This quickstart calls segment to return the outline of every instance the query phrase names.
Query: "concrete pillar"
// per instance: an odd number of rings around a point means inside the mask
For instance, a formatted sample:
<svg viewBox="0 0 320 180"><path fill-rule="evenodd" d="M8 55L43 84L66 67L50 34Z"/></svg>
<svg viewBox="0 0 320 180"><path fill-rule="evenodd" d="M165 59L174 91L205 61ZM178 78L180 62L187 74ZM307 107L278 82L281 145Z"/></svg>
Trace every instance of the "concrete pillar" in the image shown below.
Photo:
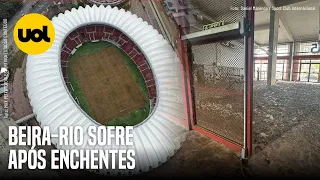
<svg viewBox="0 0 320 180"><path fill-rule="evenodd" d="M289 54L288 67L287 71L288 73L288 77L290 77L286 80L292 81L293 67L293 60L294 62L293 58L295 53L295 43L293 42L289 44Z"/></svg>
<svg viewBox="0 0 320 180"><path fill-rule="evenodd" d="M320 84L320 65L319 67L319 72L318 77L318 81Z"/></svg>
<svg viewBox="0 0 320 180"><path fill-rule="evenodd" d="M293 73L292 76L292 81L298 81L299 79L299 72L298 74L299 70L299 61L301 60L293 60L293 69L292 73ZM295 75L293 72L296 72Z"/></svg>
<svg viewBox="0 0 320 180"><path fill-rule="evenodd" d="M277 54L278 37L279 21L279 15L274 10L270 10L270 20L269 39L269 53L268 64L267 83L269 85L275 85L276 81L276 72Z"/></svg>

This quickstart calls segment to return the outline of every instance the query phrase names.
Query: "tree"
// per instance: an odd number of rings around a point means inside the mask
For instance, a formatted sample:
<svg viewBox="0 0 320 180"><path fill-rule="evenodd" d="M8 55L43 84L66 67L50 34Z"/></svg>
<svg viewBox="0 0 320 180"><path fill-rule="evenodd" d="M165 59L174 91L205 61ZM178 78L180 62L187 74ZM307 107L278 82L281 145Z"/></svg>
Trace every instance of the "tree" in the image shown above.
<svg viewBox="0 0 320 180"><path fill-rule="evenodd" d="M0 1L0 19L10 19L21 7L22 6L22 2L18 1L12 1L14 2L6 1Z"/></svg>
<svg viewBox="0 0 320 180"><path fill-rule="evenodd" d="M8 57L10 60L13 55L14 53L14 48L11 44L8 49Z"/></svg>

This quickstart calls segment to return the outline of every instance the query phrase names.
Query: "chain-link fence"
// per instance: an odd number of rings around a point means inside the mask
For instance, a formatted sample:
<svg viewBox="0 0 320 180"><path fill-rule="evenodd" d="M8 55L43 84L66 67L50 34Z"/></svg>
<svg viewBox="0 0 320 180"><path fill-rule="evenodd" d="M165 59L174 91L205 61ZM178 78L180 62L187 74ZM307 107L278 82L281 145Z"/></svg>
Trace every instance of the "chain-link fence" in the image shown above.
<svg viewBox="0 0 320 180"><path fill-rule="evenodd" d="M195 45L191 44L192 48L192 62L191 66L193 81L192 86L194 97L195 114L196 122L196 126L200 127L237 145L243 145L243 141L244 131L243 127L244 121L244 76L245 58L244 39L237 40L225 41L202 45ZM223 1L217 0L211 1L197 0L193 0L191 4L198 8L198 17L203 17L204 21L199 21L196 26L200 27L208 23L219 21L223 21L225 25L238 22L243 18L244 14L240 9L244 4L243 0L229 0ZM240 10L229 10L236 7Z"/></svg>
<svg viewBox="0 0 320 180"><path fill-rule="evenodd" d="M192 74L194 79L193 84L197 125L235 142L238 144L242 144L243 138L243 108L244 70L244 59L243 40L227 42L234 45L234 48L227 47L222 43L217 43L192 47L193 55Z"/></svg>

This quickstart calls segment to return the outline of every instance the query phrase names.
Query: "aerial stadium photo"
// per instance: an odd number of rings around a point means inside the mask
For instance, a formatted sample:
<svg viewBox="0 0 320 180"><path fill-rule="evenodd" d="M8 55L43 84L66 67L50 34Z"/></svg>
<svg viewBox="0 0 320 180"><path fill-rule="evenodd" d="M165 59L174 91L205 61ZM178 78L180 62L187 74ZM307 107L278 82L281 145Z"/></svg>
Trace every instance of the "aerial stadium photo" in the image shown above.
<svg viewBox="0 0 320 180"><path fill-rule="evenodd" d="M31 0L14 1L0 1L0 15L2 20L1 37L0 109L1 113L0 130L0 177L7 178L39 177L43 178L118 177L138 178L175 177L319 177L319 166L320 86L320 2L316 0L119 0Z"/></svg>

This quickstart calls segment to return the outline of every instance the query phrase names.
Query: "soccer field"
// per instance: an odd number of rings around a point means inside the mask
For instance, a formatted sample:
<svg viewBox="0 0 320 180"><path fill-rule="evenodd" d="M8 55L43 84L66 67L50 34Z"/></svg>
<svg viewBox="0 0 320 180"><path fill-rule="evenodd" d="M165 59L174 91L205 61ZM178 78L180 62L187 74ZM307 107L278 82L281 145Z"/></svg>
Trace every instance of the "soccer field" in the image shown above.
<svg viewBox="0 0 320 180"><path fill-rule="evenodd" d="M79 102L80 106L85 112L99 123L107 125L120 125L125 126L138 124L148 116L150 107L147 88L142 75L132 60L120 49L110 43L104 42L98 42L96 43L87 43L80 47L77 51L68 61L68 75L70 83L69 89L73 97Z"/></svg>

